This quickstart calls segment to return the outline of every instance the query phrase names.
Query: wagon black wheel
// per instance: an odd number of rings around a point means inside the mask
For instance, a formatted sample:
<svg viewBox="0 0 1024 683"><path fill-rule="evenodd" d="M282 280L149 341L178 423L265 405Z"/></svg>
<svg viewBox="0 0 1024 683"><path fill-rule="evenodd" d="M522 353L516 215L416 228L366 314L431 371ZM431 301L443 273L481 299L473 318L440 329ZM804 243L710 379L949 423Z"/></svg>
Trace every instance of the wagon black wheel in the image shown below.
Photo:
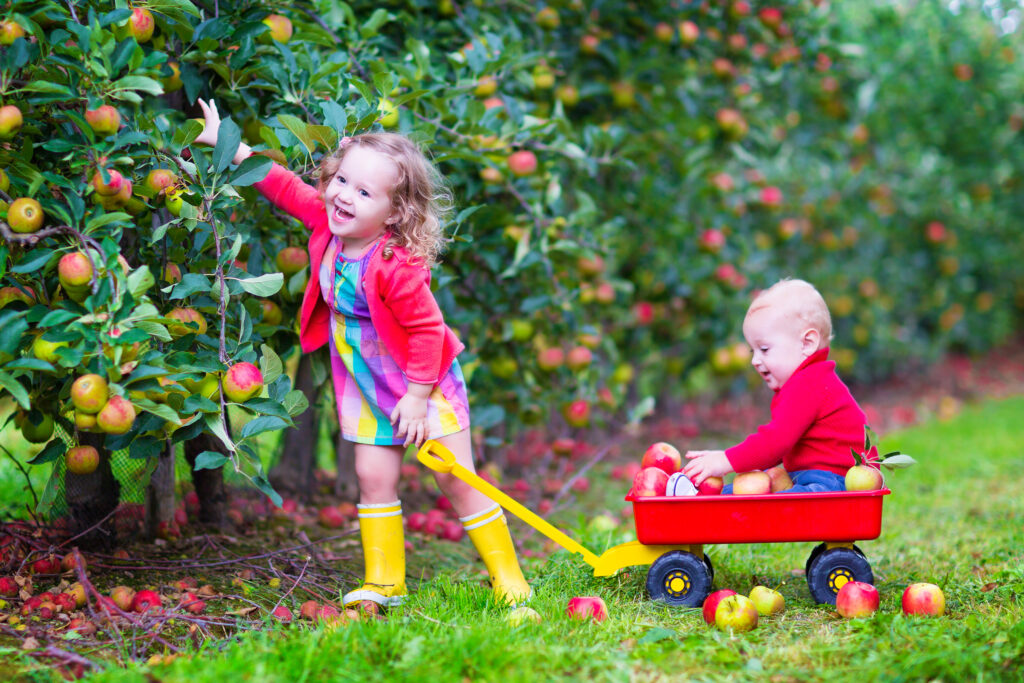
<svg viewBox="0 0 1024 683"><path fill-rule="evenodd" d="M703 561L707 568L709 576L709 591L711 586L713 586L714 580L714 568L711 561L709 556L706 554L703 555Z"/></svg>
<svg viewBox="0 0 1024 683"><path fill-rule="evenodd" d="M809 574L811 565L816 558L827 548L827 544L823 542L814 547L811 552L805 563L805 576ZM853 550L861 556L866 558L865 554L861 550L858 546L853 545Z"/></svg>
<svg viewBox="0 0 1024 683"><path fill-rule="evenodd" d="M663 601L673 606L700 607L709 593L712 584L710 567L705 561L686 551L674 550L666 553L658 558L651 566L647 575L646 586L651 599Z"/></svg>
<svg viewBox="0 0 1024 683"><path fill-rule="evenodd" d="M834 548L821 552L811 563L806 577L811 594L817 603L835 605L836 596L843 585L850 581L855 581L873 584L873 574L869 563L860 551L846 548Z"/></svg>

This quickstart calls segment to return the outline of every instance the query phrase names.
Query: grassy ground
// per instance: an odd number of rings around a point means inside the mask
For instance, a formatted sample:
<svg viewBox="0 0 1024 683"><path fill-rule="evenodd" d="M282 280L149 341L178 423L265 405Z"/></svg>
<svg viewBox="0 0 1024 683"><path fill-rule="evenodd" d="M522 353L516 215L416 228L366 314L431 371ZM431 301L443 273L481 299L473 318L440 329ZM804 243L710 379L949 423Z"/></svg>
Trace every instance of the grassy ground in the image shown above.
<svg viewBox="0 0 1024 683"><path fill-rule="evenodd" d="M584 563L563 552L527 570L537 595L532 604L545 621L513 628L503 618L506 611L491 604L465 548L430 557L437 576L423 581L405 606L393 610L387 620L353 624L334 631L294 627L251 633L234 642L201 650L162 666L107 670L89 678L96 681L220 681L435 680L497 681L574 680L606 681L709 680L1021 680L1024 672L1024 452L1021 422L1024 398L971 406L956 418L886 435L883 445L915 455L920 465L890 476L881 539L861 544L872 564L883 602L874 618L845 621L832 608L814 605L800 572L812 544L719 545L708 550L716 566L716 586L745 592L758 583L778 587L787 600L787 610L748 633L733 636L705 626L698 610L671 609L645 599L643 568L626 571L611 579L594 579ZM947 616L936 619L904 618L898 611L903 586L916 581L936 582L946 592ZM612 616L602 624L579 623L562 616L568 598L589 593L606 599ZM597 551L627 539L629 531L599 535L585 531L586 510L572 534ZM621 484L610 484L606 505L617 510Z"/></svg>

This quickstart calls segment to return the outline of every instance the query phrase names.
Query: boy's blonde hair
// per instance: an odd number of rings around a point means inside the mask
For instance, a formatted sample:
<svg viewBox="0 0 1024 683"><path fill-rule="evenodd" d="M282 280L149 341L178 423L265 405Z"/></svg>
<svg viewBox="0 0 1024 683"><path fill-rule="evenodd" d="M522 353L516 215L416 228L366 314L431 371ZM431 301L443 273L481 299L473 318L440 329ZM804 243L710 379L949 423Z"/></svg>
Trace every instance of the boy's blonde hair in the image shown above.
<svg viewBox="0 0 1024 683"><path fill-rule="evenodd" d="M393 133L367 133L343 139L337 150L321 160L317 188L322 195L328 182L334 177L345 155L355 147L366 147L390 158L396 166L398 173L396 184L389 192L393 208L401 216L397 222L388 226L391 235L384 247L384 258L390 258L392 254L391 245L397 245L408 250L413 260L430 268L436 261L445 243L442 226L452 208L452 197L441 175L416 144L401 134Z"/></svg>
<svg viewBox="0 0 1024 683"><path fill-rule="evenodd" d="M832 337L832 324L829 309L823 297L814 286L803 280L787 278L779 281L756 295L748 308L745 319L750 317L754 312L770 307L779 307L786 314L818 331L820 337L819 348L827 346Z"/></svg>

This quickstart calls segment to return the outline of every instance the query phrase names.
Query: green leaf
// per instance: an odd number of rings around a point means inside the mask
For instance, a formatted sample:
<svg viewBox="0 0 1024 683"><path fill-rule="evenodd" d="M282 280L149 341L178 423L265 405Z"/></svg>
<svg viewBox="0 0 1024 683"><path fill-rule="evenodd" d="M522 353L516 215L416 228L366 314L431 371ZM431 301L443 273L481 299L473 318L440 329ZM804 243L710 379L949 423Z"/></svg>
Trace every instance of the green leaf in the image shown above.
<svg viewBox="0 0 1024 683"><path fill-rule="evenodd" d="M163 447L164 441L151 436L145 436L134 439L129 448L129 458L134 459L145 459L159 456Z"/></svg>
<svg viewBox="0 0 1024 683"><path fill-rule="evenodd" d="M166 421L176 425L181 425L182 423L180 418L173 408L167 405L154 402L147 399L133 399L132 402L135 407L158 416L162 418Z"/></svg>
<svg viewBox="0 0 1024 683"><path fill-rule="evenodd" d="M290 420L290 416L288 410L280 403L271 399L265 398L254 398L242 404L244 408L251 410L257 413L276 416L286 420Z"/></svg>
<svg viewBox="0 0 1024 683"><path fill-rule="evenodd" d="M34 358L24 357L12 361L4 365L4 370L33 370L47 372L52 372L56 370L49 362Z"/></svg>
<svg viewBox="0 0 1024 683"><path fill-rule="evenodd" d="M862 455L855 450L851 446L850 450L855 462L855 465L860 465L862 462Z"/></svg>
<svg viewBox="0 0 1024 683"><path fill-rule="evenodd" d="M168 342L172 340L171 336L164 325L150 321L137 321L135 324L136 327L145 331L152 337L156 338L162 341Z"/></svg>
<svg viewBox="0 0 1024 683"><path fill-rule="evenodd" d="M234 452L237 448L228 434L227 429L221 414L203 414L203 420L209 431L219 438L230 452Z"/></svg>
<svg viewBox="0 0 1024 683"><path fill-rule="evenodd" d="M283 372L283 365L277 353L268 345L262 344L260 348L262 355L260 359L260 367L265 385L269 384L276 380Z"/></svg>
<svg viewBox="0 0 1024 683"><path fill-rule="evenodd" d="M16 355L22 335L28 330L28 323L25 319L24 312L10 310L0 313L0 353L5 353L12 356Z"/></svg>
<svg viewBox="0 0 1024 683"><path fill-rule="evenodd" d="M217 143L213 152L212 162L216 173L220 173L230 166L241 142L241 132L238 126L229 118L223 120L218 131Z"/></svg>
<svg viewBox="0 0 1024 683"><path fill-rule="evenodd" d="M229 183L236 186L249 186L264 179L272 167L273 161L265 156L250 156L242 162L230 178Z"/></svg>
<svg viewBox="0 0 1024 683"><path fill-rule="evenodd" d="M289 415L293 417L298 415L305 411L309 406L309 402L307 397L301 390L293 389L286 394L283 401L283 405L287 411Z"/></svg>
<svg viewBox="0 0 1024 683"><path fill-rule="evenodd" d="M892 455L880 460L880 464L885 467L891 469L900 469L909 467L916 464L916 460L909 455L898 453L899 454Z"/></svg>
<svg viewBox="0 0 1024 683"><path fill-rule="evenodd" d="M11 268L12 273L33 273L42 269L54 254L53 250L45 249L36 249L26 254L20 259L18 264Z"/></svg>
<svg viewBox="0 0 1024 683"><path fill-rule="evenodd" d="M212 285L212 280L205 275L198 273L188 273L183 276L181 281L174 285L169 298L173 300L182 299L193 294L200 292L209 292Z"/></svg>
<svg viewBox="0 0 1024 683"><path fill-rule="evenodd" d="M66 86L47 81L41 81L37 80L28 83L20 89L21 91L45 93L56 94L71 97L72 91Z"/></svg>
<svg viewBox="0 0 1024 683"><path fill-rule="evenodd" d="M242 287L247 292L256 296L263 297L268 297L278 292L281 288L284 282L284 274L277 272L249 278L238 280Z"/></svg>
<svg viewBox="0 0 1024 683"><path fill-rule="evenodd" d="M310 154L315 150L316 143L316 139L305 122L295 116L284 114L279 114L276 119L299 140Z"/></svg>
<svg viewBox="0 0 1024 683"><path fill-rule="evenodd" d="M65 324L79 318L78 314L66 310L56 309L49 312L37 323L37 327L44 328L66 325Z"/></svg>
<svg viewBox="0 0 1024 683"><path fill-rule="evenodd" d="M29 465L37 465L53 461L63 456L67 450L67 446L62 439L53 439L47 443L44 449L33 458L27 461Z"/></svg>
<svg viewBox="0 0 1024 683"><path fill-rule="evenodd" d="M148 266L144 265L130 273L128 277L128 288L133 298L140 299L145 292L155 284L155 279L150 271Z"/></svg>
<svg viewBox="0 0 1024 683"><path fill-rule="evenodd" d="M273 416L263 416L254 419L245 424L241 430L240 435L243 439L268 431L275 431L283 429L291 425L280 418Z"/></svg>
<svg viewBox="0 0 1024 683"><path fill-rule="evenodd" d="M152 95L160 95L164 93L163 85L160 82L148 77L135 75L128 75L114 82L112 86L115 90L126 91L140 91ZM112 96L117 97L117 93L111 91ZM122 92L122 99L124 98Z"/></svg>
<svg viewBox="0 0 1024 683"><path fill-rule="evenodd" d="M255 486L271 499L275 506L281 507L282 503L282 498L272 487L266 477L261 475L256 477L252 480Z"/></svg>
<svg viewBox="0 0 1024 683"><path fill-rule="evenodd" d="M185 399L182 410L188 413L198 411L206 413L218 413L220 410L220 405L214 402L205 396L192 395Z"/></svg>
<svg viewBox="0 0 1024 683"><path fill-rule="evenodd" d="M31 408L29 395L24 386L10 375L4 372L0 372L0 388L6 389L23 408L27 410Z"/></svg>
<svg viewBox="0 0 1024 683"><path fill-rule="evenodd" d="M193 469L197 470L206 469L216 469L221 467L228 461L228 457L220 453L212 451L204 451L196 456Z"/></svg>
<svg viewBox="0 0 1024 683"><path fill-rule="evenodd" d="M93 232L99 228L118 221L130 222L133 218L128 214L123 212L100 213L89 219L86 225L86 232Z"/></svg>
<svg viewBox="0 0 1024 683"><path fill-rule="evenodd" d="M677 632L674 630L662 627L655 627L648 630L641 638L637 640L637 645L642 644L653 643L669 639L673 639L677 636Z"/></svg>

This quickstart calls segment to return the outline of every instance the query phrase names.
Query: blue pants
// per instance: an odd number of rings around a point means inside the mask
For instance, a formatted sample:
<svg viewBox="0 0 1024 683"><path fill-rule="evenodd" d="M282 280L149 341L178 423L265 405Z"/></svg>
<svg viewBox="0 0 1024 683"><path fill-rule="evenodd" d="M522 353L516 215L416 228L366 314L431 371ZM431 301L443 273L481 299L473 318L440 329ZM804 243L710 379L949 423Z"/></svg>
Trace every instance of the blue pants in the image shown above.
<svg viewBox="0 0 1024 683"><path fill-rule="evenodd" d="M795 485L778 493L824 492L845 491L845 477L828 471L820 470L802 470L788 473ZM722 494L732 494L732 483L723 487Z"/></svg>

